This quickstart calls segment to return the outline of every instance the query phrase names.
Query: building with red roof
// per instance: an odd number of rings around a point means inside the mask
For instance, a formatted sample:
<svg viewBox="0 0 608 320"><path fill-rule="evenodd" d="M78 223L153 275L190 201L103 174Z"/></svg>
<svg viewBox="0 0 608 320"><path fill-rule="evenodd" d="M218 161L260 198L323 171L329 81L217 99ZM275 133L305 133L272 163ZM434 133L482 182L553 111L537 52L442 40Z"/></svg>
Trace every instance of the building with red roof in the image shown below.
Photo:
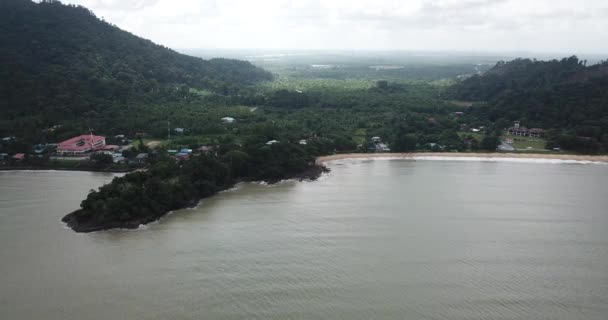
<svg viewBox="0 0 608 320"><path fill-rule="evenodd" d="M57 153L61 155L68 156L80 156L93 151L104 148L106 144L105 137L101 136L97 136L90 134L92 135L81 135L62 142L58 145L57 149Z"/></svg>

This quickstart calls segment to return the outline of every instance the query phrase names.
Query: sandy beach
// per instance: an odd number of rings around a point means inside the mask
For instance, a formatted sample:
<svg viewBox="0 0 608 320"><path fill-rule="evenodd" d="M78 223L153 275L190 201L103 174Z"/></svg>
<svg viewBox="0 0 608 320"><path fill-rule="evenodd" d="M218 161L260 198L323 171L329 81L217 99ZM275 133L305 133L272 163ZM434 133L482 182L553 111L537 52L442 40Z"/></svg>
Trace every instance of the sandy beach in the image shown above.
<svg viewBox="0 0 608 320"><path fill-rule="evenodd" d="M608 163L608 155L594 156L596 155L582 155L560 154L533 154L511 153L467 153L445 152L441 153L429 152L417 152L415 153L362 153L340 154L318 157L316 163L321 164L336 160L353 159L391 158L400 159L413 159L429 157L456 158L477 158L500 159L538 159L555 160L580 161L603 162Z"/></svg>

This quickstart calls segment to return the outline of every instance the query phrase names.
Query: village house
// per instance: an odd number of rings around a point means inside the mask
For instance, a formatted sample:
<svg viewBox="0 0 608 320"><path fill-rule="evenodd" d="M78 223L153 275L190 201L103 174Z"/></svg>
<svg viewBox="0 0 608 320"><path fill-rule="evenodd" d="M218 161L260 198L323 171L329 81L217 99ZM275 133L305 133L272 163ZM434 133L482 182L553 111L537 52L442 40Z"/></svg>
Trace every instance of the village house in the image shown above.
<svg viewBox="0 0 608 320"><path fill-rule="evenodd" d="M82 156L90 152L102 149L106 146L105 137L101 136L96 136L91 134L89 135L81 135L62 142L58 144L57 151L58 154L64 156Z"/></svg>
<svg viewBox="0 0 608 320"><path fill-rule="evenodd" d="M116 153L112 155L113 157L113 163L126 163L127 161L127 159L123 156L120 154L116 154Z"/></svg>
<svg viewBox="0 0 608 320"><path fill-rule="evenodd" d="M183 128L174 128L174 132L179 134L183 134L185 131L185 129Z"/></svg>
<svg viewBox="0 0 608 320"><path fill-rule="evenodd" d="M211 146L202 146L196 150L198 151L198 152L206 154L211 152L213 151L213 147Z"/></svg>
<svg viewBox="0 0 608 320"><path fill-rule="evenodd" d="M231 124L235 122L235 119L231 117L225 117L221 118L222 123L225 124Z"/></svg>
<svg viewBox="0 0 608 320"><path fill-rule="evenodd" d="M18 153L12 156L12 158L13 160L17 161L21 161L25 159L25 154L23 153Z"/></svg>
<svg viewBox="0 0 608 320"><path fill-rule="evenodd" d="M103 153L112 155L120 149L120 146L114 145L106 145L104 146L95 150L95 151Z"/></svg>
<svg viewBox="0 0 608 320"><path fill-rule="evenodd" d="M270 145L275 144L280 142L276 140L271 140L267 142L266 145Z"/></svg>
<svg viewBox="0 0 608 320"><path fill-rule="evenodd" d="M131 162L138 165L143 165L147 163L149 155L147 154L149 153L140 153L134 158L135 159Z"/></svg>
<svg viewBox="0 0 608 320"><path fill-rule="evenodd" d="M370 139L371 143L371 144L368 148L369 151L378 152L390 152L390 149L387 143L382 142L381 138L376 136Z"/></svg>
<svg viewBox="0 0 608 320"><path fill-rule="evenodd" d="M508 135L518 136L531 137L540 137L544 134L544 130L539 128L533 128L529 129L525 127L520 126L520 122L519 121L515 121L513 127L511 127L506 130Z"/></svg>

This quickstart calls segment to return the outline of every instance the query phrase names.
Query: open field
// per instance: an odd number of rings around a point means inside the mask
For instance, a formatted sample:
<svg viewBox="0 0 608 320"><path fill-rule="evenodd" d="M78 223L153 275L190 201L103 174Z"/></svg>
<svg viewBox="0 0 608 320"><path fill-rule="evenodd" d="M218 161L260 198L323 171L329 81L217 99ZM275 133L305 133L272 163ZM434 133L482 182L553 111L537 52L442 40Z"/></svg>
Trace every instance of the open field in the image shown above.
<svg viewBox="0 0 608 320"><path fill-rule="evenodd" d="M545 150L546 140L542 138L532 138L528 137L516 136L503 135L500 139L504 140L508 138L513 140L513 147L518 150Z"/></svg>

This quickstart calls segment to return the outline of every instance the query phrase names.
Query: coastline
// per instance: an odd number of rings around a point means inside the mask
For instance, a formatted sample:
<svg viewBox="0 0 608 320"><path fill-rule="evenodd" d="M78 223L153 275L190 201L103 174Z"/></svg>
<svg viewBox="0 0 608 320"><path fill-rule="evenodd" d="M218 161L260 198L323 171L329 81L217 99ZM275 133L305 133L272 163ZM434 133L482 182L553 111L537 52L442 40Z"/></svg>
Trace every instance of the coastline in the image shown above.
<svg viewBox="0 0 608 320"><path fill-rule="evenodd" d="M492 153L488 152L484 153L430 152L415 152L411 153L361 153L339 154L318 157L316 161L319 164L325 164L332 161L352 159L372 159L377 158L404 159L415 160L419 158L431 157L436 158L475 158L498 159L524 159L547 160L577 161L588 162L608 163L608 155L584 155L562 154L543 154L521 153Z"/></svg>
<svg viewBox="0 0 608 320"><path fill-rule="evenodd" d="M98 220L96 216L89 215L80 208L64 216L61 220L70 228L78 233L86 233L114 229L137 229L141 226L157 221L170 212L183 209L196 207L203 199L214 196L216 194L234 188L238 183L247 182L258 182L263 181L269 184L274 184L284 180L289 180L294 179L300 181L308 180L309 181L315 181L324 173L329 172L329 169L322 165L316 164L299 173L284 176L279 179L263 180L237 180L207 196L201 196L192 198L178 206L174 207L169 210L160 212L149 212L144 215L125 220L120 217L113 217L112 219Z"/></svg>
<svg viewBox="0 0 608 320"><path fill-rule="evenodd" d="M68 167L54 167L48 166L50 167L34 166L0 166L0 172L5 171L71 171L92 172L115 173L128 173L134 171L134 169L119 169L97 168L92 168L76 167L72 168Z"/></svg>

